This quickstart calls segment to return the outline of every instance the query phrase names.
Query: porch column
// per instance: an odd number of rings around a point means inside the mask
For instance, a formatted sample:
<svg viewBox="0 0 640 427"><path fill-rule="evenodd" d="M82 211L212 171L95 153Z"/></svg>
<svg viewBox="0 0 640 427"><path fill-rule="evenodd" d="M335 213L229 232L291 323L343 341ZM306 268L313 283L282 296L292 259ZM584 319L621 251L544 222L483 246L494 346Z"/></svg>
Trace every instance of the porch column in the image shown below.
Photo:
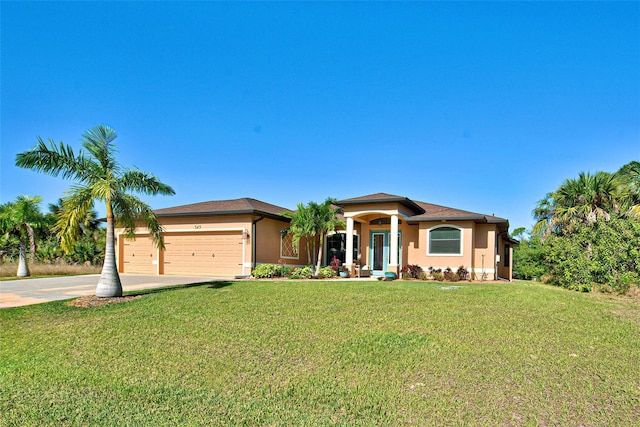
<svg viewBox="0 0 640 427"><path fill-rule="evenodd" d="M398 215L394 213L391 217L391 221L390 236L389 235L390 243L390 260L388 270L396 272L398 265Z"/></svg>
<svg viewBox="0 0 640 427"><path fill-rule="evenodd" d="M354 223L354 219L351 217L346 217L346 255L345 262L346 266L350 271L353 264L353 241Z"/></svg>

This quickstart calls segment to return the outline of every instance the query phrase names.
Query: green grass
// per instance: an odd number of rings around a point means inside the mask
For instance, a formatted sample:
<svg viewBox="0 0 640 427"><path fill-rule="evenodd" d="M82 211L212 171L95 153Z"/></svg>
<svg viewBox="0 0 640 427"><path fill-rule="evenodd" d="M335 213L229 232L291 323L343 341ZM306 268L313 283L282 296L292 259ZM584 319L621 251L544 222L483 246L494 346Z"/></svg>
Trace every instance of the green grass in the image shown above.
<svg viewBox="0 0 640 427"><path fill-rule="evenodd" d="M76 308L58 302L0 310L0 426L25 425L247 425L323 426L327 425L636 425L640 416L640 313L638 300L572 292L528 282L461 284L460 290L439 290L434 283L417 282L265 281L242 281L147 292L140 300L96 308Z"/></svg>

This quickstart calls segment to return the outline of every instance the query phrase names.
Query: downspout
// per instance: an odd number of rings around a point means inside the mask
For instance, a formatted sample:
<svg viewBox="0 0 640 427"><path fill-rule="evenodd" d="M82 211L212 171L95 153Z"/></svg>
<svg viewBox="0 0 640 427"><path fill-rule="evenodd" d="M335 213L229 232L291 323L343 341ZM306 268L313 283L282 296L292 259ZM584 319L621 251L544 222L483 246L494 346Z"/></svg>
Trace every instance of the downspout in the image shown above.
<svg viewBox="0 0 640 427"><path fill-rule="evenodd" d="M264 219L265 217L262 213L259 218L252 221L252 234L251 238L252 250L252 271L256 268L257 264L256 257L256 234L257 228L256 224L260 221Z"/></svg>

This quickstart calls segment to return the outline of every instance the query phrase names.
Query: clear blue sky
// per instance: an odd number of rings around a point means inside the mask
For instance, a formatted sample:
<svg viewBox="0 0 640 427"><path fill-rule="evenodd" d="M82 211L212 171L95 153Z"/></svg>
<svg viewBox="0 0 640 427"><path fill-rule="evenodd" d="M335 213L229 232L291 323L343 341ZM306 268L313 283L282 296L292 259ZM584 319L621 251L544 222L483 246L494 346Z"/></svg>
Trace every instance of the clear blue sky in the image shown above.
<svg viewBox="0 0 640 427"><path fill-rule="evenodd" d="M509 218L512 228L534 224L530 214L537 200L580 171L614 171L627 162L640 159L640 2L346 3L1 2L1 148L0 203L22 194L43 196L46 205L63 195L70 182L14 167L15 154L35 146L37 135L78 146L81 133L100 122L117 129L120 162L153 172L176 189L176 196L145 199L155 208L209 200L252 197L293 209L296 203L385 192L423 201Z"/></svg>

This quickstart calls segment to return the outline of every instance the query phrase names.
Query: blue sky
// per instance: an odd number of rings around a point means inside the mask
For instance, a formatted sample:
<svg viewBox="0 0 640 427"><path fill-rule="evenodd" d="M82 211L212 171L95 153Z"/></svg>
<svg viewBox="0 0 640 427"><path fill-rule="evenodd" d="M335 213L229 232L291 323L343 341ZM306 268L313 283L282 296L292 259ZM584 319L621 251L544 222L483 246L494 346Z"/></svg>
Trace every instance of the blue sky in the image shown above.
<svg viewBox="0 0 640 427"><path fill-rule="evenodd" d="M78 146L82 132L99 123L109 124L118 132L119 161L152 172L176 190L176 196L145 198L155 208L220 199L252 197L292 209L296 203L385 192L423 201L509 218L512 228L532 225L531 210L544 195L581 171L614 171L627 162L640 159L640 2L455 2L389 3L11 2L1 2L1 124L0 203L7 202L22 194L43 196L45 204L56 201L71 183L14 166L15 154L35 146L37 135Z"/></svg>

